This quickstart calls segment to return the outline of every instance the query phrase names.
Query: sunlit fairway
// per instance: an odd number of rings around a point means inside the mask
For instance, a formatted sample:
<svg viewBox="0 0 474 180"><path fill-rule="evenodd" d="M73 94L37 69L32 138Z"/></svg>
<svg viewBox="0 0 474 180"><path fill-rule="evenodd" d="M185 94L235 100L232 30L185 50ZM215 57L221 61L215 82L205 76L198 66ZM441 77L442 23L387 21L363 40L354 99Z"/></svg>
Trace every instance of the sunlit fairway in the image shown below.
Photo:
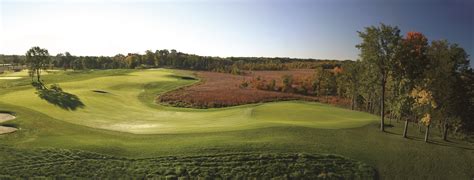
<svg viewBox="0 0 474 180"><path fill-rule="evenodd" d="M347 110L317 103L291 102L282 102L244 106L222 109L196 110L166 107L154 104L152 95L171 90L177 87L195 82L191 80L183 80L168 70L146 70L121 75L101 77L71 82L59 83L63 90L78 96L85 106L74 111L64 110L37 97L33 88L11 92L0 96L0 102L26 107L33 110L44 113L54 118L72 123L96 128L140 134L158 134L204 132L226 131L278 126L295 125L316 128L332 129L358 127L365 125L375 120L375 116L365 113ZM139 98L147 93L152 93L146 98Z"/></svg>

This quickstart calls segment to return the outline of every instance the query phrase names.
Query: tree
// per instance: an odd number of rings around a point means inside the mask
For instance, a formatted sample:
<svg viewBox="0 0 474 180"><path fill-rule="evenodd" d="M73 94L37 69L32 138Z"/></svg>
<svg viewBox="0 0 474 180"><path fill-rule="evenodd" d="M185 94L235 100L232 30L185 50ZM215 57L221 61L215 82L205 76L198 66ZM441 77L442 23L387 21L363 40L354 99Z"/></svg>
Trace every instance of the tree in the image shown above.
<svg viewBox="0 0 474 180"><path fill-rule="evenodd" d="M127 64L128 68L134 69L134 68L138 66L140 62L139 55L137 54L133 54L129 53L127 57L126 56L125 61Z"/></svg>
<svg viewBox="0 0 474 180"><path fill-rule="evenodd" d="M155 55L151 50L147 50L145 53L144 58L145 63L144 61L144 63L149 66L155 66Z"/></svg>
<svg viewBox="0 0 474 180"><path fill-rule="evenodd" d="M342 74L342 79L343 83L338 84L345 85L346 91L351 99L351 110L354 110L356 105L356 99L359 95L360 76L362 76L360 74L362 70L360 61L357 61L353 62L348 62L342 65L344 70Z"/></svg>
<svg viewBox="0 0 474 180"><path fill-rule="evenodd" d="M438 104L436 111L439 111L437 118L441 120L437 123L443 131L443 139L447 141L447 134L449 126L453 124L456 119L462 118L461 116L468 107L469 102L466 102L467 97L463 85L462 75L469 70L469 63L468 56L464 49L455 44L451 44L443 39L442 41L433 41L429 49L428 54L430 61L430 69L427 73L426 83L433 94L433 97ZM466 117L465 119L470 119Z"/></svg>
<svg viewBox="0 0 474 180"><path fill-rule="evenodd" d="M161 54L160 56L160 51L158 50L156 50L154 54L154 65L155 67L159 67L161 65L160 62Z"/></svg>
<svg viewBox="0 0 474 180"><path fill-rule="evenodd" d="M242 73L241 71L236 64L233 64L231 68L231 74L238 75Z"/></svg>
<svg viewBox="0 0 474 180"><path fill-rule="evenodd" d="M60 53L56 55L55 60L56 58L55 63L56 61L55 66L60 67L62 67L64 63L64 54Z"/></svg>
<svg viewBox="0 0 474 180"><path fill-rule="evenodd" d="M398 118L409 116L411 110L414 102L409 94L414 88L416 84L420 84L425 78L425 74L429 62L427 57L428 45L428 40L421 32L408 32L405 38L402 40L400 50L398 56L393 64L394 69L392 74L393 78L393 92L394 96L392 109L395 115ZM407 137L409 118L406 118L404 128L403 137Z"/></svg>
<svg viewBox="0 0 474 180"><path fill-rule="evenodd" d="M318 67L315 69L314 76L314 77L312 85L315 92L315 95L320 96L329 95L332 90L333 92L335 83L335 78L331 72L327 70L323 67Z"/></svg>
<svg viewBox="0 0 474 180"><path fill-rule="evenodd" d="M17 55L13 55L12 58L12 64L16 66L18 66L20 63L20 59Z"/></svg>
<svg viewBox="0 0 474 180"><path fill-rule="evenodd" d="M69 52L65 52L64 56L62 62L63 60L62 66L64 70L69 69L67 68L71 68L71 64L72 64L75 58L75 57L70 54Z"/></svg>
<svg viewBox="0 0 474 180"><path fill-rule="evenodd" d="M178 62L179 64L178 59L178 54L177 50L173 49L172 49L168 55L167 59L170 61L170 65L174 67L178 67L179 66Z"/></svg>
<svg viewBox="0 0 474 180"><path fill-rule="evenodd" d="M324 70L323 67L318 67L315 69L314 76L312 84L313 90L316 96L319 96L320 94L321 88L321 84L323 77L322 75Z"/></svg>
<svg viewBox="0 0 474 180"><path fill-rule="evenodd" d="M127 64L125 61L126 56L125 58L125 56L121 54L116 54L118 55L115 55L112 59L113 62L117 68L126 68Z"/></svg>
<svg viewBox="0 0 474 180"><path fill-rule="evenodd" d="M36 75L37 79L37 83L38 83L42 84L40 77L41 73L41 71L46 69L48 67L50 56L47 49L42 49L42 48L35 46L37 47L33 47L26 52L26 58L30 72L29 73L33 82L33 80Z"/></svg>
<svg viewBox="0 0 474 180"><path fill-rule="evenodd" d="M361 51L360 54L362 61L366 61L375 66L371 66L377 70L381 87L380 109L381 119L380 129L384 132L385 105L385 93L386 83L388 76L391 71L392 62L396 59L397 51L399 47L401 39L400 32L399 28L385 25L386 24L382 24L378 27L373 26L365 28L365 32L358 32L360 37L362 38L362 42L356 46Z"/></svg>
<svg viewBox="0 0 474 180"><path fill-rule="evenodd" d="M418 113L423 115L423 118L419 121L426 127L425 136L425 142L428 142L428 139L430 127L432 123L431 115L433 111L433 109L437 108L437 104L434 99L431 91L426 90L426 88L418 86L411 92L411 98L412 96L415 100L415 107L418 112Z"/></svg>
<svg viewBox="0 0 474 180"><path fill-rule="evenodd" d="M165 49L164 50L160 50L158 51L159 57L159 65L169 65L171 64L167 64L168 54L169 56L169 51Z"/></svg>
<svg viewBox="0 0 474 180"><path fill-rule="evenodd" d="M283 87L282 90L284 92L288 92L292 91L293 77L292 75L283 75L282 78Z"/></svg>

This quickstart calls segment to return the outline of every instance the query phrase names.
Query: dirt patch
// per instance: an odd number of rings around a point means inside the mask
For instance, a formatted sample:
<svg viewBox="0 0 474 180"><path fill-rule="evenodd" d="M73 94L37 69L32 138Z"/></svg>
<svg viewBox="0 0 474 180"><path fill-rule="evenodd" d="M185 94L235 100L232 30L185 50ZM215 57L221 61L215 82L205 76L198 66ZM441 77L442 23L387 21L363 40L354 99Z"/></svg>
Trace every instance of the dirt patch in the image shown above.
<svg viewBox="0 0 474 180"><path fill-rule="evenodd" d="M0 123L1 123L11 120L15 119L16 117L8 113L0 113ZM17 128L4 126L0 126L0 135L3 134L11 133L17 131L15 130L19 130Z"/></svg>
<svg viewBox="0 0 474 180"><path fill-rule="evenodd" d="M206 108L223 107L254 103L267 102L285 100L301 100L318 101L317 97L301 95L297 94L271 91L260 90L254 87L242 87L242 83L257 78L261 78L270 80L274 80L279 84L283 75L291 75L296 78L301 78L313 75L314 70L307 69L305 70L271 71L259 71L249 72L244 75L234 75L225 73L207 72L196 72L197 76L203 81L195 85L175 90L164 94L158 97L157 101L174 106L181 107Z"/></svg>

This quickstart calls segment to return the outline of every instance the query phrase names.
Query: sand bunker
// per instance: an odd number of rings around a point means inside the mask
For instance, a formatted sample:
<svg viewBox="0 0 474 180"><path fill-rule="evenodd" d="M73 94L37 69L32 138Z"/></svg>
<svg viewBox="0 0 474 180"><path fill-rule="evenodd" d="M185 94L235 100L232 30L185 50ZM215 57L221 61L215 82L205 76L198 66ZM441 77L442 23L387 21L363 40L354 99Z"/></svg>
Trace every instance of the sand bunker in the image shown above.
<svg viewBox="0 0 474 180"><path fill-rule="evenodd" d="M15 119L16 117L10 114L6 113L0 113L0 123L11 120ZM11 133L16 131L19 129L12 127L0 126L0 135L3 134Z"/></svg>
<svg viewBox="0 0 474 180"><path fill-rule="evenodd" d="M0 77L0 80L3 80L1 79L6 80L11 80L20 79L23 77Z"/></svg>
<svg viewBox="0 0 474 180"><path fill-rule="evenodd" d="M16 118L16 117L10 114L6 113L0 113L0 123L10 120L12 120Z"/></svg>
<svg viewBox="0 0 474 180"><path fill-rule="evenodd" d="M14 132L18 130L17 128L10 127L0 126L0 135L2 134L6 134Z"/></svg>

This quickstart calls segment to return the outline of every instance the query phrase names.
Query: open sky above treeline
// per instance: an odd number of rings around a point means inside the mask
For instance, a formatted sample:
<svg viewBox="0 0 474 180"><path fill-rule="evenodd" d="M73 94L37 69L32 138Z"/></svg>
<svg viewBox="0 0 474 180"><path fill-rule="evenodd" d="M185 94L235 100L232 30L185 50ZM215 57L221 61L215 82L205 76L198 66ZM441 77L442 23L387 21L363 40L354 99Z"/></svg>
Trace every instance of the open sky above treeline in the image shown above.
<svg viewBox="0 0 474 180"><path fill-rule="evenodd" d="M75 55L105 55L110 56L120 53L142 53L146 50L165 49L176 49L183 52L209 56L254 56L354 60L358 58L358 50L354 46L360 42L357 32L368 26L382 23L399 26L403 34L409 31L418 31L423 33L431 40L447 39L451 42L460 44L470 55L474 55L474 1L470 0L311 0L203 0L193 1L189 0L167 1L140 0L136 1L128 0L73 0L69 1L49 0L0 0L0 54L24 54L31 46L40 46L49 50L53 54L68 51Z"/></svg>

